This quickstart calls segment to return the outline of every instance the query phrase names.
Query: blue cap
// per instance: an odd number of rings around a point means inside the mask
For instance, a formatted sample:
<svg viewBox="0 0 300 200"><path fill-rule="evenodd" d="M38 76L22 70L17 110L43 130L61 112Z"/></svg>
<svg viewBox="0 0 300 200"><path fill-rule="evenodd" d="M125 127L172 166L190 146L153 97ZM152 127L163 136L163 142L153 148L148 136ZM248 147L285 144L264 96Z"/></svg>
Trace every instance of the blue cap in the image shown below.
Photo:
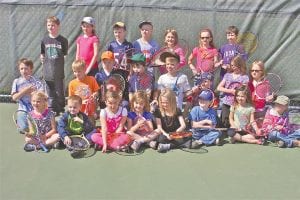
<svg viewBox="0 0 300 200"><path fill-rule="evenodd" d="M198 85L202 83L203 81L208 80L213 80L213 74L212 74L208 72L204 72L202 73L196 77L196 85Z"/></svg>
<svg viewBox="0 0 300 200"><path fill-rule="evenodd" d="M213 99L213 92L209 90L202 90L198 96L198 99L201 99L207 101L212 101Z"/></svg>

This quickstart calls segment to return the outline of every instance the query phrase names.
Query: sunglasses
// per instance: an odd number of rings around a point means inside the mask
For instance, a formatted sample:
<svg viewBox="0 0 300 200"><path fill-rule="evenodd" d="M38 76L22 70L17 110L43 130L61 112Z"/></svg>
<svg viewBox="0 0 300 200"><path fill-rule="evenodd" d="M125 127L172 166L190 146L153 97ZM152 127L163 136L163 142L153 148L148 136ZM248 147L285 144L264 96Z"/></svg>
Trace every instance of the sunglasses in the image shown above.
<svg viewBox="0 0 300 200"><path fill-rule="evenodd" d="M259 72L263 70L261 70L249 70L252 72Z"/></svg>
<svg viewBox="0 0 300 200"><path fill-rule="evenodd" d="M199 37L203 40L204 39L210 39L210 37Z"/></svg>

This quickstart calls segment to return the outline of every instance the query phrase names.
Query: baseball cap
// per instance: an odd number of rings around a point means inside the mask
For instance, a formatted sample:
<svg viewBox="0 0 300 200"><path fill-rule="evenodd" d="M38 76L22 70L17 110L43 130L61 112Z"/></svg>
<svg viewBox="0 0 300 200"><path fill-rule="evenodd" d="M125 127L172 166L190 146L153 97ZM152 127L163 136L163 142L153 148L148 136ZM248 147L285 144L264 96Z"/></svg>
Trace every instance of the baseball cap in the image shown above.
<svg viewBox="0 0 300 200"><path fill-rule="evenodd" d="M212 74L208 72L204 72L199 75L197 75L196 84L197 85L201 84L203 81L208 80L213 80L213 74Z"/></svg>
<svg viewBox="0 0 300 200"><path fill-rule="evenodd" d="M113 25L113 29L116 28L124 28L125 31L126 29L126 27L124 23L122 22L117 22Z"/></svg>
<svg viewBox="0 0 300 200"><path fill-rule="evenodd" d="M84 17L81 23L87 23L92 25L95 26L95 22L96 23L94 18L90 17Z"/></svg>
<svg viewBox="0 0 300 200"><path fill-rule="evenodd" d="M212 101L213 99L213 95L212 91L208 90L202 90L198 96L198 99L201 99L207 101Z"/></svg>
<svg viewBox="0 0 300 200"><path fill-rule="evenodd" d="M131 58L128 59L132 62L145 62L146 60L146 59L145 55L141 53L136 53L138 54L134 54Z"/></svg>
<svg viewBox="0 0 300 200"><path fill-rule="evenodd" d="M180 59L180 58L178 54L174 52L168 51L166 52L164 52L160 55L159 60L165 63L165 61L167 57L171 57L175 58L179 63Z"/></svg>
<svg viewBox="0 0 300 200"><path fill-rule="evenodd" d="M143 25L149 25L153 26L152 22L148 21L142 21L139 25L140 30L141 29Z"/></svg>
<svg viewBox="0 0 300 200"><path fill-rule="evenodd" d="M113 52L109 51L104 51L101 55L101 60L107 59L112 60L114 60L114 56Z"/></svg>
<svg viewBox="0 0 300 200"><path fill-rule="evenodd" d="M283 105L288 105L290 101L290 100L287 96L281 95L282 96L278 96L274 102L275 103Z"/></svg>

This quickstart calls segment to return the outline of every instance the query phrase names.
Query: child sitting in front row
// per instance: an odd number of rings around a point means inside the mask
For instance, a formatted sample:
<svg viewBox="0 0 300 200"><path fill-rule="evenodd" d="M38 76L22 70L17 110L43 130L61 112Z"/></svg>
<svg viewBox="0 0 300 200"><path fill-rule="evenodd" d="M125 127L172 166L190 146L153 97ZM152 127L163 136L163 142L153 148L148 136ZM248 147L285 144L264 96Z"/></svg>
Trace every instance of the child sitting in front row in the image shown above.
<svg viewBox="0 0 300 200"><path fill-rule="evenodd" d="M296 130L291 130L290 127L288 116L288 112L289 98L286 96L278 96L274 102L274 106L269 110L267 111L263 124L263 130L267 135L268 133L268 139L273 142L277 142L279 148L287 147L291 148L292 147L300 147L300 129Z"/></svg>
<svg viewBox="0 0 300 200"><path fill-rule="evenodd" d="M183 140L179 142L176 140L172 140L170 136L170 133L175 132L181 132L185 130L186 126L181 110L181 109L177 108L176 99L175 93L172 90L168 89L163 89L159 97L159 108L155 110L154 115L157 126L157 127L156 131L160 134L157 139L158 143L159 143L157 149L158 152L166 152L171 149L183 146L187 142L189 142Z"/></svg>
<svg viewBox="0 0 300 200"><path fill-rule="evenodd" d="M31 97L31 101L33 108L33 110L29 113L32 118L36 122L38 131L41 135L41 139L42 143L46 145L46 147L50 147L59 141L59 135L56 130L55 113L49 109L48 108L48 97L44 92L38 91L34 91L36 92L33 92ZM31 151L35 150L39 147L37 142L38 141L29 135L31 134L25 134L25 139L26 145L25 143L24 150L27 151ZM30 123L29 121L29 130L33 130L34 129Z"/></svg>
<svg viewBox="0 0 300 200"><path fill-rule="evenodd" d="M195 148L201 145L211 145L213 144L220 145L220 137L221 135L220 131L214 130L215 127L217 123L217 115L216 111L212 108L210 108L210 106L213 100L213 93L209 90L202 90L198 97L199 105L200 106L196 106L191 110L190 114L190 118L193 135L192 134L193 140L191 148Z"/></svg>
<svg viewBox="0 0 300 200"><path fill-rule="evenodd" d="M125 132L125 125L127 118L127 109L121 106L120 107L120 103L122 98L119 91L112 91L108 90L105 95L106 99L105 101L106 105L106 108L100 110L100 117L101 133L96 133L92 135L92 141L100 147L102 148L102 152L105 153L107 149L120 151L126 149L130 141L130 137Z"/></svg>
<svg viewBox="0 0 300 200"><path fill-rule="evenodd" d="M131 112L128 113L127 127L128 129L127 134L129 134L134 140L131 146L131 147L134 151L138 152L142 144L147 143L148 143L150 147L154 148L157 142L153 141L158 135L157 132L153 131L153 125L152 121L153 117L151 113L149 112L150 110L149 99L148 101L147 93L144 91L139 91L135 93L134 94L131 100Z"/></svg>
<svg viewBox="0 0 300 200"><path fill-rule="evenodd" d="M234 99L234 103L230 108L229 120L230 122L230 128L233 128L232 131L229 129L228 135L230 136L231 143L235 143L233 142L238 141L254 144L262 144L261 140L255 138L255 136L243 131L250 122L254 122L254 114L255 110L251 103L250 91L249 91L247 86L241 86L236 89L236 91ZM259 130L256 123L251 123L254 130L258 133ZM233 130L238 130L238 132L237 132Z"/></svg>
<svg viewBox="0 0 300 200"><path fill-rule="evenodd" d="M69 136L74 135L79 135L84 134L87 139L91 142L91 135L96 132L96 130L94 126L86 114L80 111L82 104L82 99L77 95L73 95L68 97L67 103L67 107L68 111L64 113L63 114L60 118L58 122L58 126L57 128L61 139L65 145L71 145L71 140Z"/></svg>

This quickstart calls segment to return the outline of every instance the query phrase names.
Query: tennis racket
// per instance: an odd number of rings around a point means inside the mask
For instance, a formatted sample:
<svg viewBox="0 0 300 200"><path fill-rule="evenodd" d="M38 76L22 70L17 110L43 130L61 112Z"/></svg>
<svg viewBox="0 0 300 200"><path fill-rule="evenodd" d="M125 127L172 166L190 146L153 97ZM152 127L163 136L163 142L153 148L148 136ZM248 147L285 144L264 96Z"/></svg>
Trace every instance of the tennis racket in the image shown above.
<svg viewBox="0 0 300 200"><path fill-rule="evenodd" d="M283 85L282 82L281 77L276 74L272 73L268 73L264 78L264 80L256 85L255 89L255 93L258 98L261 99L266 99L267 96L277 94L277 93Z"/></svg>
<svg viewBox="0 0 300 200"><path fill-rule="evenodd" d="M231 89L235 90L243 85L241 82L235 81L233 82L231 82L228 86L227 88L233 90ZM227 93L228 95L233 96L235 95L231 93Z"/></svg>
<svg viewBox="0 0 300 200"><path fill-rule="evenodd" d="M115 74L111 74L107 80L105 82L105 86L107 90L117 91L121 91L120 92L122 95L125 89L125 86L126 82L123 76L117 73L113 73Z"/></svg>
<svg viewBox="0 0 300 200"><path fill-rule="evenodd" d="M13 115L13 120L18 129L21 129L20 125L21 123L26 124L24 125L28 127L24 130L26 136L31 137L37 142L38 146L39 147L41 148L43 152L49 152L49 151L43 142L41 138L41 134L39 131L39 130L38 126L36 122L29 112L28 112L21 110L17 110ZM21 122L22 121L24 122Z"/></svg>
<svg viewBox="0 0 300 200"><path fill-rule="evenodd" d="M131 48L126 50L121 50L118 55L118 58L115 68L120 69L126 71L130 71L130 67L129 63L130 59L137 51L135 48Z"/></svg>
<svg viewBox="0 0 300 200"><path fill-rule="evenodd" d="M85 158L93 156L96 152L96 148L91 147L90 143L83 134L79 135L73 135L69 136L71 140L71 144L70 145L66 145L67 149L72 152L76 152L73 157L74 158Z"/></svg>
<svg viewBox="0 0 300 200"><path fill-rule="evenodd" d="M256 50L258 46L259 41L258 36L258 35L253 33L249 31L247 31L238 35L237 42L242 45L243 45L244 48L246 53L249 55L252 55Z"/></svg>
<svg viewBox="0 0 300 200"><path fill-rule="evenodd" d="M96 101L93 96L91 96L86 100L85 101L85 106L84 113L88 116L95 116L96 112Z"/></svg>

